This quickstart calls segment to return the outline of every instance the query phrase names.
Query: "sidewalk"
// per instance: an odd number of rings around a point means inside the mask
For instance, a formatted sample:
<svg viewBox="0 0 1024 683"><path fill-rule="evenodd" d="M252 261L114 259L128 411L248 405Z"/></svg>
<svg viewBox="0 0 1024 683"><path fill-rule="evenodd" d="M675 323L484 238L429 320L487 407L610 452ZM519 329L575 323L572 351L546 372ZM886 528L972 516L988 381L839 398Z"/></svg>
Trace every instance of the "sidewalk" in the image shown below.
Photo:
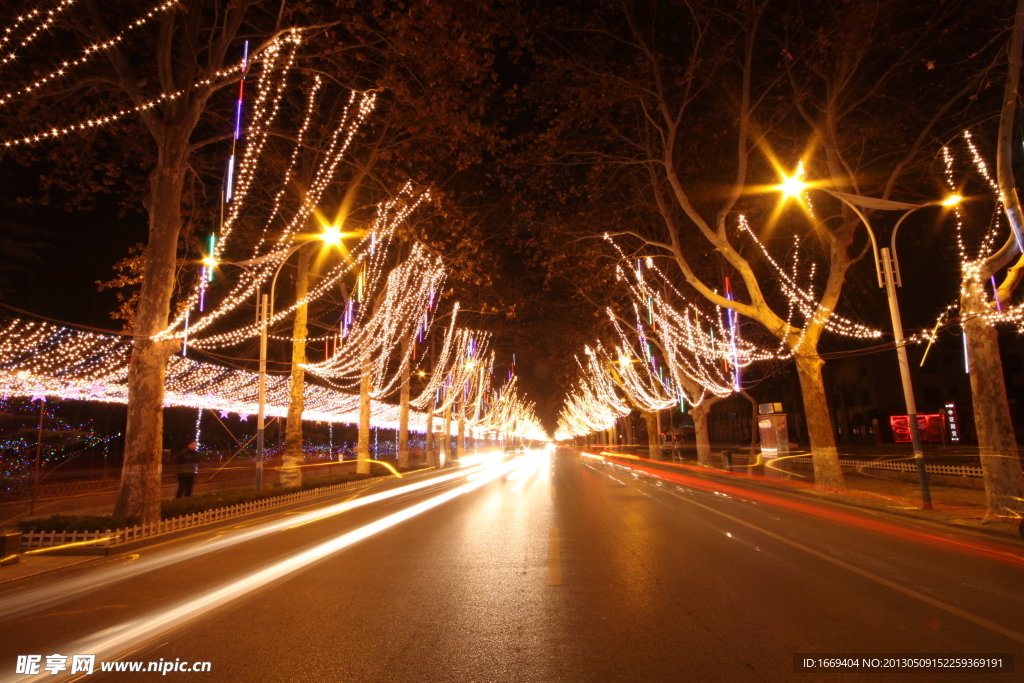
<svg viewBox="0 0 1024 683"><path fill-rule="evenodd" d="M0 586L9 582L30 577L39 574L55 571L70 566L88 562L94 562L101 559L105 560L106 556L76 556L67 555L63 556L21 556L18 562L0 567Z"/></svg>

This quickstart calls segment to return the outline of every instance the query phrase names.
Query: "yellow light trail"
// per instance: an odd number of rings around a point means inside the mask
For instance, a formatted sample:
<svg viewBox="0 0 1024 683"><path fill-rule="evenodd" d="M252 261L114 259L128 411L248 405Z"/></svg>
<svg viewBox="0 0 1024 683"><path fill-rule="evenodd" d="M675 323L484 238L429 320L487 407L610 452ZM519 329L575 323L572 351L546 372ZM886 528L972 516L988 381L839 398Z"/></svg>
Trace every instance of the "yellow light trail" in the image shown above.
<svg viewBox="0 0 1024 683"><path fill-rule="evenodd" d="M228 603L342 550L491 482L524 465L522 457L487 468L486 475L344 534L297 554L177 605L130 621L118 627L108 628L89 637L63 647L62 651L95 653L98 660L112 660L150 639L224 606ZM52 680L49 673L28 678L21 674L3 681L23 681Z"/></svg>
<svg viewBox="0 0 1024 683"><path fill-rule="evenodd" d="M213 552L293 527L316 521L354 509L450 481L480 471L483 467L469 467L439 476L429 478L352 500L348 500L293 517L268 522L236 534L224 536L208 542L204 541L202 547L188 546L130 564L110 569L101 573L93 573L71 578L43 587L18 593L0 603L0 621L66 602L109 585L184 561L206 553Z"/></svg>

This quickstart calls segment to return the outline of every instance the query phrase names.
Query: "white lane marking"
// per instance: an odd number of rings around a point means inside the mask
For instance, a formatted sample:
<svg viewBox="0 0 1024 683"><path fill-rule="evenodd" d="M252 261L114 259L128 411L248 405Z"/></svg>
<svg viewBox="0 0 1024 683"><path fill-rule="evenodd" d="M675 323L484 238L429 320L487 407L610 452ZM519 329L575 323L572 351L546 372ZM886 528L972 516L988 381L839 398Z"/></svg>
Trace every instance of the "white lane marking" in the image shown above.
<svg viewBox="0 0 1024 683"><path fill-rule="evenodd" d="M758 526L688 498L669 491L673 495L693 505L697 506L761 533L769 537L798 549L856 574L942 610L1021 643L1024 643L1024 635L983 618L877 575L792 540L769 531Z"/></svg>

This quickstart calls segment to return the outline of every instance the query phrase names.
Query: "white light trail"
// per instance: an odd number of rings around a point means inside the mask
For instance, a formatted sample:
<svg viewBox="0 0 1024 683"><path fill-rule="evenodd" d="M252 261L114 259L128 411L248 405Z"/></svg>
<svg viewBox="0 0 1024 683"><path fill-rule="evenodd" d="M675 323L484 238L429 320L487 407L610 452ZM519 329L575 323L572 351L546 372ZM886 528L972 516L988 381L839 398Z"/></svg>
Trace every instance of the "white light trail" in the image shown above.
<svg viewBox="0 0 1024 683"><path fill-rule="evenodd" d="M202 555L256 539L266 535L410 493L479 472L484 467L459 468L459 470L311 511L300 515L265 523L249 530L226 536L198 545L191 545L130 564L65 580L32 590L22 592L0 603L0 622L72 600L110 585Z"/></svg>
<svg viewBox="0 0 1024 683"><path fill-rule="evenodd" d="M247 594L342 550L502 477L525 464L524 459L516 459L486 468L479 478L339 536L217 588L208 591L197 597L174 606L112 628L105 629L84 639L63 647L61 651L94 653L100 661L110 661L148 640L205 614ZM47 680L62 680L51 678L52 674L42 674L29 678L21 675L5 678L3 682ZM405 487L381 494L398 495ZM437 478L419 484L436 484ZM286 521L290 525L296 525L296 519Z"/></svg>

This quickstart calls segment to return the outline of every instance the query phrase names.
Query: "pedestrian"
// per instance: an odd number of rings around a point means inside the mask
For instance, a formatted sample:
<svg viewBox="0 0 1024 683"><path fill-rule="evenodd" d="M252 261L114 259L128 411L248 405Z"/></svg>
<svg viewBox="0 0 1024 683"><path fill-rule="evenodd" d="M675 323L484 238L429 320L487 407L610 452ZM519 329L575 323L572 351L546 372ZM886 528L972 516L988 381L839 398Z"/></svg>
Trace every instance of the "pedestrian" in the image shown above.
<svg viewBox="0 0 1024 683"><path fill-rule="evenodd" d="M175 455L174 460L174 466L177 473L178 483L178 488L175 498L190 497L193 492L200 456L197 451L198 446L197 442L193 441Z"/></svg>

